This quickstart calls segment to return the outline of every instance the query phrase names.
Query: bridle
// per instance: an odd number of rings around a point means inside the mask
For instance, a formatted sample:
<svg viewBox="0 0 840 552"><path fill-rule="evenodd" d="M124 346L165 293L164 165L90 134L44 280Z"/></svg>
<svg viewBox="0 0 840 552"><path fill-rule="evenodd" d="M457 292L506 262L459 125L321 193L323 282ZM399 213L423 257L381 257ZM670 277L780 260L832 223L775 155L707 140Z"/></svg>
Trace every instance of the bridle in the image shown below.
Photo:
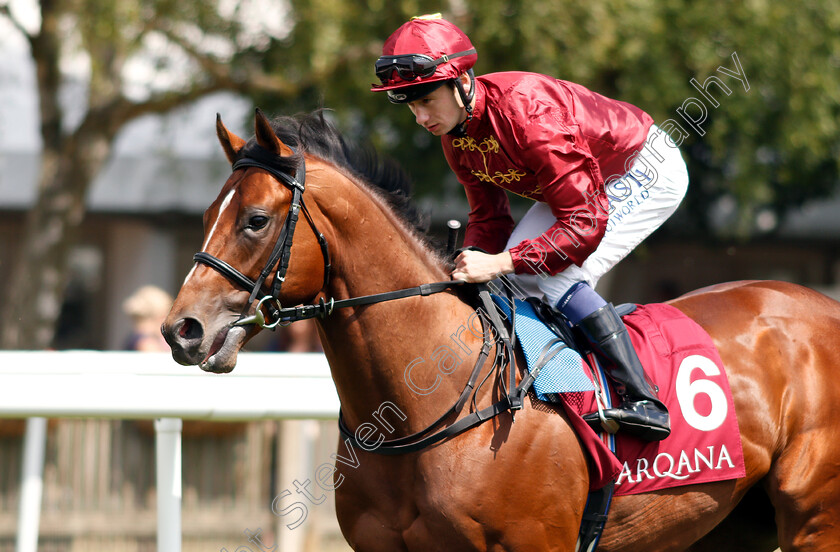
<svg viewBox="0 0 840 552"><path fill-rule="evenodd" d="M293 238L300 212L304 214L319 243L324 261L324 271L323 290L328 286L331 270L331 263L328 244L324 235L318 229L304 201L305 181L305 162L302 154L300 166L294 176L287 174L278 162L281 157L256 145L232 164L232 171L253 167L267 172L292 192L290 207L278 238L266 263L256 279L250 278L228 263L206 252L199 252L194 255L194 261L213 268L238 287L250 292L249 305L259 298L254 315L244 315L230 326L256 325L262 328L270 329L296 321L313 318L326 318L336 309L371 304L414 296L424 296L449 290L465 283L460 281L447 281L425 284L410 288L341 300L319 298L318 304L308 304L285 308L280 304L279 295L288 270ZM270 290L265 287L265 281L273 271L275 275ZM272 321L268 322L261 310L265 306Z"/></svg>
<svg viewBox="0 0 840 552"><path fill-rule="evenodd" d="M265 328L272 329L282 322L280 316L283 310L279 301L279 296L288 268L294 234L301 209L304 214L320 245L324 261L324 288L329 282L331 266L328 244L325 237L317 228L312 217L303 200L303 195L305 188L305 162L303 156L295 177L287 173L280 167L278 162L281 157L271 153L257 144L242 157L232 164L232 171L254 167L265 171L290 190L292 195L290 206L279 235L264 267L255 280L247 276L226 262L206 252L199 252L194 255L195 262L204 264L216 270L236 285L250 292L249 305L260 295L260 300L253 316L244 316L230 325L246 325L255 324ZM267 306L269 313L276 320L267 324L261 310L263 305ZM273 271L275 276L270 289L265 289L264 282Z"/></svg>
<svg viewBox="0 0 840 552"><path fill-rule="evenodd" d="M278 325L311 318L326 318L336 309L382 302L414 296L424 296L449 290L466 283L462 281L447 281L425 284L411 288L340 300L320 298L319 303L283 308L280 303L279 295L288 267L293 238L300 211L302 211L319 242L324 260L324 290L329 282L331 266L328 244L323 234L317 228L304 202L305 163L302 154L300 167L294 176L286 174L278 162L280 157L258 146L249 149L245 156L233 163L232 170L254 167L265 171L292 191L292 199L284 224L268 260L256 280L252 279L226 262L205 252L195 253L194 260L216 270L236 285L250 292L249 305L261 295L253 315L242 317L229 325L234 326L254 325L272 330ZM482 286L478 294L486 321L481 315L483 342L480 353L468 380L456 403L433 423L420 432L404 437L383 442L373 449L366 443L357 440L356 434L346 426L341 412L339 412L339 432L349 442L370 452L389 455L415 452L481 424L485 421L509 410L513 413L523 407L524 398L534 381L538 372L526 373L519 385L516 384L515 339L512 326L510 333L502 322L486 287ZM458 415L471 396L475 402L476 385L481 369L488 357L493 342L497 343L496 358L488 375L498 370L500 377L506 365L508 370L508 381L501 380L506 393L501 399L488 407L478 410L435 432L448 418ZM558 349L551 352L547 348L542 355L540 367L557 353ZM276 275L269 290L264 287L265 280L273 271ZM273 321L268 323L262 311L265 305ZM490 324L496 336L493 340L486 322Z"/></svg>

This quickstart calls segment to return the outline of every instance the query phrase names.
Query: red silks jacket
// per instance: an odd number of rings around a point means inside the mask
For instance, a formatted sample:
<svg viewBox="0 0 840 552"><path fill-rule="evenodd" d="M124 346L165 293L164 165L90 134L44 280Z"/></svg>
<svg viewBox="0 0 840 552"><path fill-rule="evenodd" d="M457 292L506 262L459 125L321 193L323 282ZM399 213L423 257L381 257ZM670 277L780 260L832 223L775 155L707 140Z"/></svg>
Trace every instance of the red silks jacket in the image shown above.
<svg viewBox="0 0 840 552"><path fill-rule="evenodd" d="M465 189L471 209L464 244L479 247L493 254L502 251L514 227L505 190L547 204L558 221L537 239L524 241L510 249L516 273L559 273L573 263L579 266L598 246L606 229L609 205L604 183L627 173L634 157L644 146L653 119L637 107L605 97L576 84L533 73L505 72L481 76L476 79L476 104L464 137L443 136L442 145L448 163Z"/></svg>

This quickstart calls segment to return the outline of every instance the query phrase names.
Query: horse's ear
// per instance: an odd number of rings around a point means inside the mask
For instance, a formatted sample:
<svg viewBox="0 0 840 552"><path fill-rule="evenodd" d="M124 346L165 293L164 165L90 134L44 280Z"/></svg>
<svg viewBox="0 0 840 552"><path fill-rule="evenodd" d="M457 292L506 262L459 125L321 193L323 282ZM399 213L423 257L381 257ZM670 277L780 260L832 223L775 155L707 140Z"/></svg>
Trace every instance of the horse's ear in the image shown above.
<svg viewBox="0 0 840 552"><path fill-rule="evenodd" d="M260 109L256 108L255 112L256 116L255 125L255 134L258 144L267 150L280 156L290 156L295 153L277 137L269 121Z"/></svg>
<svg viewBox="0 0 840 552"><path fill-rule="evenodd" d="M217 136L229 162L232 164L237 158L239 152L246 143L246 141L228 130L222 122L220 114L217 113L216 126L216 130Z"/></svg>

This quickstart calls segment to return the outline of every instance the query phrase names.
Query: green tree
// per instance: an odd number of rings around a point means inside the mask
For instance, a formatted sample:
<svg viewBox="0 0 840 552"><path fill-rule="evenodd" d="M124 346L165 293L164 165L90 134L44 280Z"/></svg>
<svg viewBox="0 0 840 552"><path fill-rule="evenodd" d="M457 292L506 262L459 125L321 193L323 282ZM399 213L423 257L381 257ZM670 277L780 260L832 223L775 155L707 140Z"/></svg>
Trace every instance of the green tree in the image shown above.
<svg viewBox="0 0 840 552"><path fill-rule="evenodd" d="M809 199L825 197L834 191L838 178L840 136L840 8L829 0L796 0L788 3L668 0L593 0L588 2L513 0L469 0L431 3L341 2L292 2L299 20L291 35L312 45L314 68L351 47L377 45L410 16L439 10L468 33L479 51L477 74L505 70L524 70L542 72L582 84L611 97L628 101L648 111L660 125L673 119L685 132L682 148L692 179L680 231L746 238L776 229L785 212ZM294 107L315 107L318 101L335 109L345 128L369 139L380 149L399 159L416 179L418 194L451 197L461 193L444 164L437 141L416 126L406 108L388 105L386 98L368 92L374 57L339 69L324 88L312 88L314 100ZM710 76L718 76L729 91L709 85L717 107L692 85L692 78L701 86ZM680 109L697 118L700 114L690 100L703 100L707 119L693 128L677 115ZM735 70L735 54L747 79L743 83L720 72L719 68ZM281 63L282 51L269 50L267 70ZM260 100L271 106L271 96Z"/></svg>
<svg viewBox="0 0 840 552"><path fill-rule="evenodd" d="M12 21L29 42L37 70L44 154L37 201L28 218L23 258L17 260L0 317L0 347L42 348L49 344L62 296L67 252L84 213L84 199L89 184L109 157L115 135L126 123L143 114L163 112L220 89L239 91L270 112L289 113L324 106L333 108L339 124L353 137L368 141L403 164L416 181L419 195L463 202L463 193L446 167L438 142L415 124L409 111L367 91L374 78L372 66L386 37L412 15L440 11L469 34L480 53L476 73L516 69L542 72L580 83L606 95L633 103L648 111L658 123L679 122L678 111L688 99L701 97L690 79L703 83L721 67L732 68L735 53L749 82L749 91L731 79L724 79L732 93L715 92L720 106L710 107L701 132L689 128L682 147L693 180L685 203L688 223L678 227L707 235L713 227L728 235L747 237L773 229L772 218L807 200L832 194L837 183L840 131L840 10L832 0L733 3L723 0L593 0L584 3L567 0L454 0L389 2L385 0L290 0L279 13L249 13L257 4L244 0L221 3L226 11L220 12L216 2L156 0L41 0L41 26L32 32L19 23L5 0L0 0L0 17ZM65 80L59 60L72 53L90 59L86 113L80 123L69 128L58 97ZM126 63L143 58L156 72L180 75L165 89L146 82L143 95L128 94ZM711 224L712 215L728 204L734 207L722 226ZM183 57L186 68L172 66Z"/></svg>
<svg viewBox="0 0 840 552"><path fill-rule="evenodd" d="M36 202L28 213L20 257L13 260L11 277L0 312L0 348L42 349L50 345L63 297L69 250L77 239L77 232L85 212L85 198L90 184L111 156L116 134L129 122L144 114L162 113L219 90L234 90L250 96L259 90L292 101L316 84L316 80L353 61L352 56L370 57L356 48L324 61L318 71L299 71L308 64L310 53L283 39L293 20L293 14L248 12L251 2L223 3L226 11L220 11L220 3L199 1L143 0L124 2L113 0L41 0L38 29L28 29L6 1L0 1L0 18L5 18L27 39L36 69L43 150ZM61 61L69 56L81 56L89 62L85 113L77 125L69 121L59 96L70 75L63 73ZM296 62L272 68L271 74L261 69L259 61L269 47L286 52L284 58ZM142 83L133 82L129 64L141 62L150 68L153 77ZM259 25L274 16L275 30ZM167 85L160 86L158 76L166 76Z"/></svg>
<svg viewBox="0 0 840 552"><path fill-rule="evenodd" d="M660 124L673 118L689 132L682 149L688 161L692 184L685 202L693 231L708 234L715 205L730 203L736 208L716 229L724 235L746 238L776 228L762 213L782 218L786 211L809 199L825 197L834 191L838 180L838 155L840 151L840 6L828 0L797 0L790 2L748 2L669 0L595 0L584 3L570 1L533 3L520 0L486 0L470 2L468 29L479 50L482 71L519 69L543 72L580 83L605 94L643 107ZM706 122L692 130L676 113L692 97L703 101L708 111ZM716 108L690 84L693 78L701 85L712 75L720 76L730 93L711 85L710 90L719 104ZM733 69L735 53L749 82L749 89L718 71L719 67Z"/></svg>
<svg viewBox="0 0 840 552"><path fill-rule="evenodd" d="M311 52L309 58L287 59L282 48L269 48L262 60L262 69L269 72L292 63L299 63L291 70L302 75L314 71L324 71L322 84L314 85L292 102L269 93L254 95L254 102L270 111L289 113L323 107L332 108L334 117L349 136L363 142L368 142L385 155L395 158L415 180L417 192L424 197L439 197L442 183L451 180L450 171L443 160L438 140L416 125L405 106L390 105L384 94L370 93L371 84L376 81L372 66L387 36L412 16L427 13L443 12L452 17L451 2L437 0L392 2L385 0L291 0L296 23L285 41L294 42L296 49ZM337 65L331 60L347 58L349 53L353 62ZM446 188L461 193L452 180ZM363 52L364 56L354 55Z"/></svg>

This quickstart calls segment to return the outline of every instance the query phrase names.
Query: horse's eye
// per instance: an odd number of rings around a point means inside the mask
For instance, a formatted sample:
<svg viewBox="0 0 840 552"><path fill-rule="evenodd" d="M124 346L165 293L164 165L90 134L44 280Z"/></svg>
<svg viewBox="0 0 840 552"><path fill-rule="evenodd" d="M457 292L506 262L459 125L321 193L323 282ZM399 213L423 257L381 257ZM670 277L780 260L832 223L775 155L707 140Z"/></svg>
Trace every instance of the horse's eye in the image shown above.
<svg viewBox="0 0 840 552"><path fill-rule="evenodd" d="M254 230L258 230L261 229L267 225L269 221L269 217L262 215L254 215L249 219L248 223L247 228Z"/></svg>

